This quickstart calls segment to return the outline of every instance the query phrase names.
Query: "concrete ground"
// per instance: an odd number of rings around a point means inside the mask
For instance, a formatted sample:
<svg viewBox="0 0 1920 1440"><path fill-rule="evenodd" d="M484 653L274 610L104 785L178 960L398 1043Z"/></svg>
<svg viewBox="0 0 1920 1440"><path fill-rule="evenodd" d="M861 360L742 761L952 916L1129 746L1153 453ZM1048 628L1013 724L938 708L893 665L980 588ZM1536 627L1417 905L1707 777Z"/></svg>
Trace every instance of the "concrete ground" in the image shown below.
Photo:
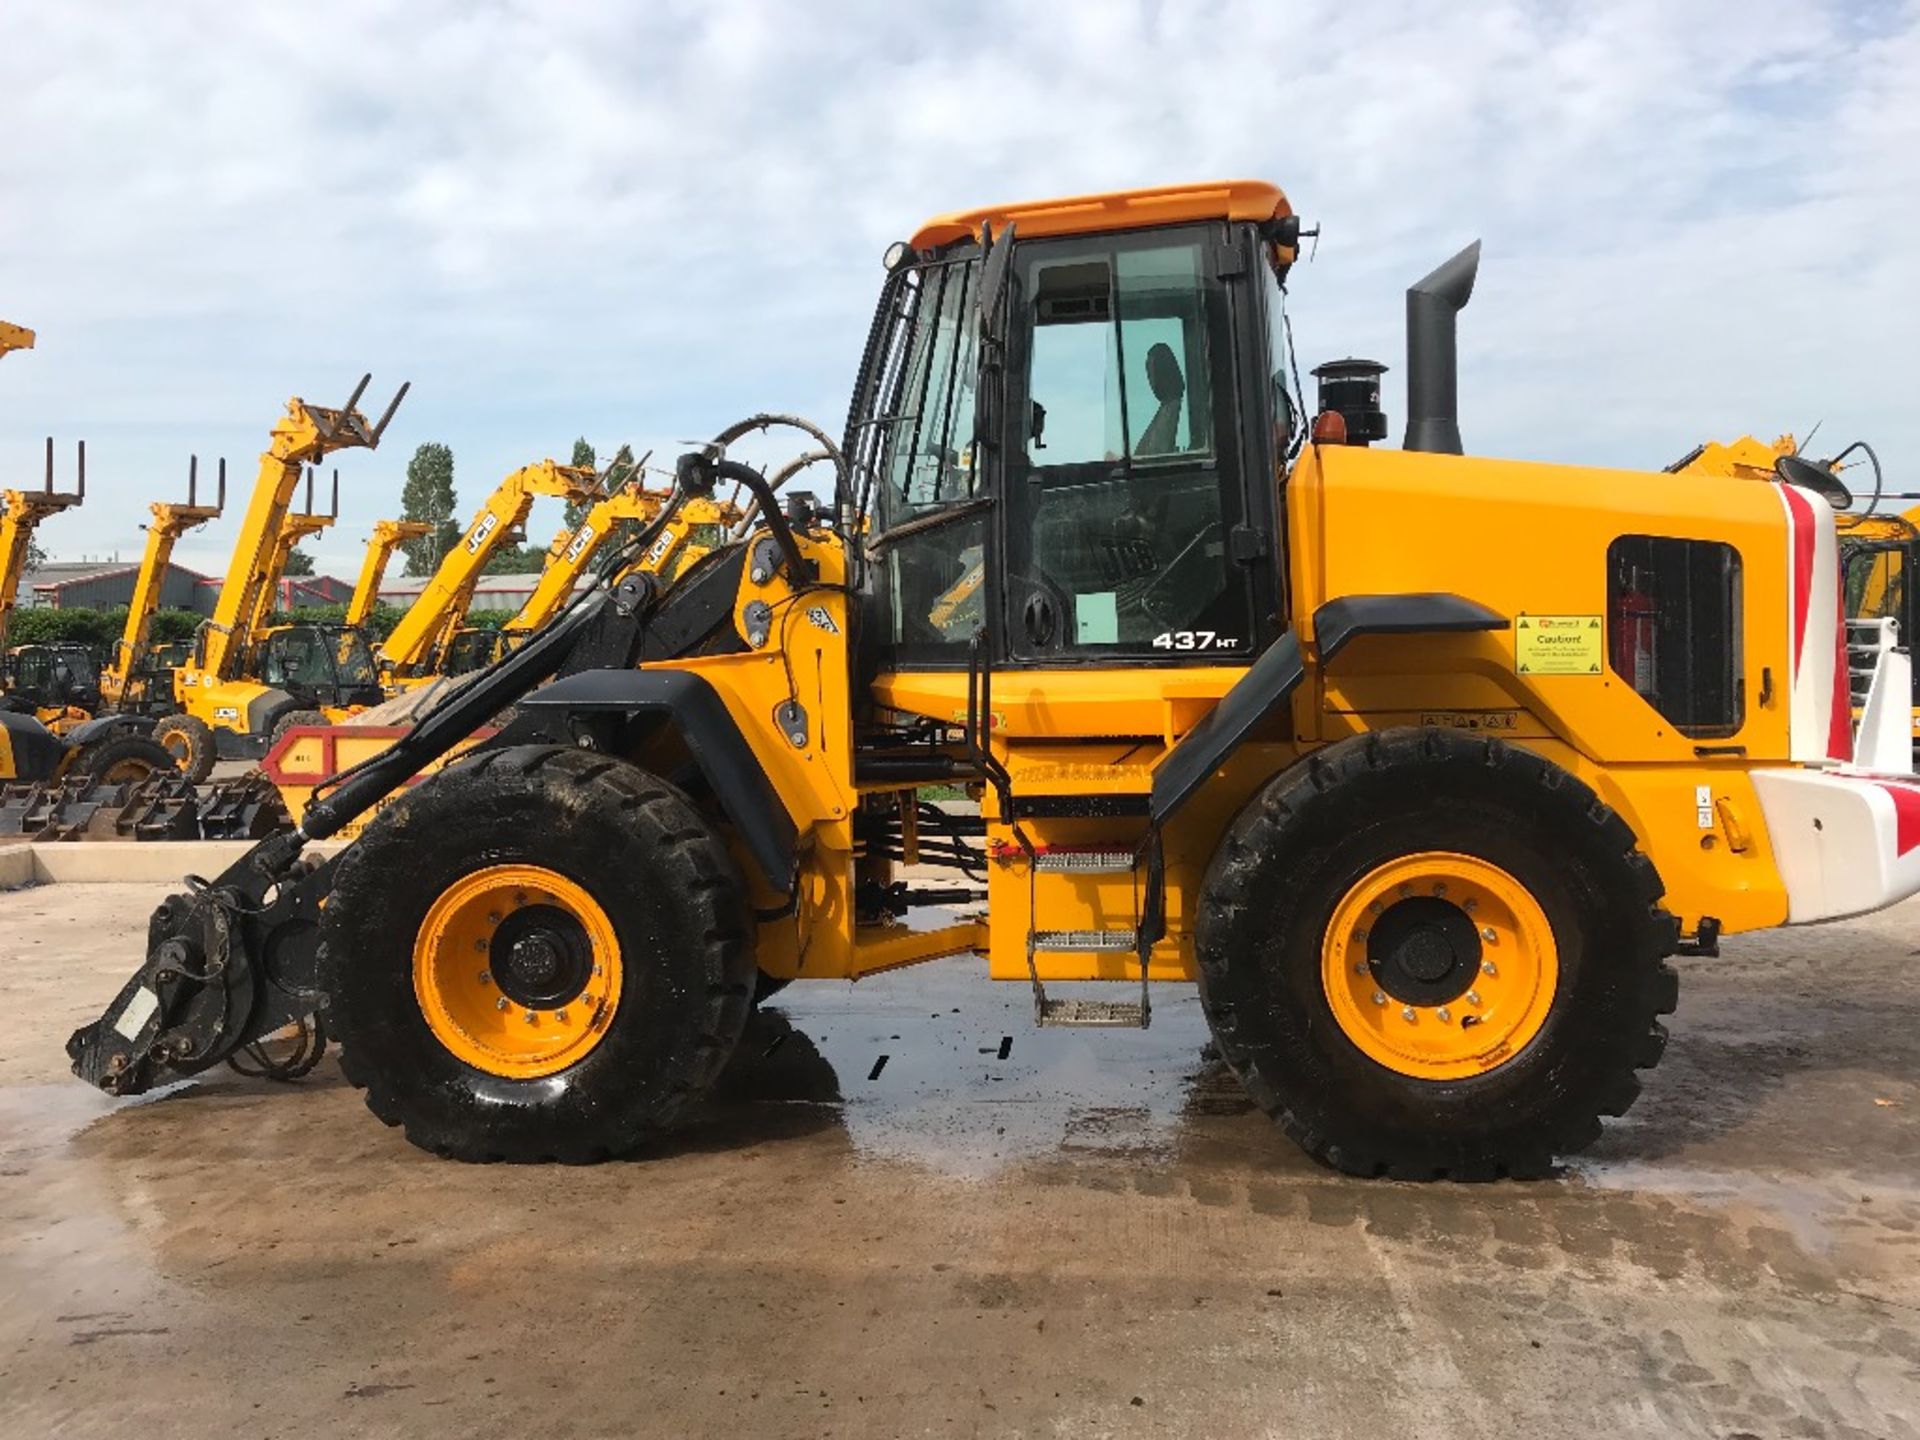
<svg viewBox="0 0 1920 1440"><path fill-rule="evenodd" d="M1920 1416L1920 903L1854 924L1733 941L1721 960L1686 960L1673 1044L1637 1109L1562 1180L1474 1187L1353 1183L1303 1161L1202 1054L1206 1032L1191 991L1167 991L1147 1033L1035 1033L1020 989L988 986L960 963L844 986L797 986L756 1023L708 1117L665 1154L591 1169L461 1167L416 1152L366 1114L331 1063L293 1089L218 1074L154 1100L114 1103L68 1078L60 1045L70 1027L94 1016L131 969L158 886L58 885L0 895L0 1436L1040 1436L1915 1436Z"/></svg>

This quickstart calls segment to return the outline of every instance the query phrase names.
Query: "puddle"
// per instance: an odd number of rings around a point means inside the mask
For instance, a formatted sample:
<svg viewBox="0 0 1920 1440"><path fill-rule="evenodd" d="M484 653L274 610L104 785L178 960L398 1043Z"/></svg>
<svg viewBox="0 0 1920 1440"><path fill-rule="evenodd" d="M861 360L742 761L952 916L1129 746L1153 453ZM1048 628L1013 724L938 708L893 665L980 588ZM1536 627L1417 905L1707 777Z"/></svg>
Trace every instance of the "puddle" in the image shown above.
<svg viewBox="0 0 1920 1440"><path fill-rule="evenodd" d="M720 1107L791 1101L799 1050L813 1053L805 1102L835 1105L855 1153L873 1159L912 1161L944 1175L979 1179L1014 1164L1063 1154L1165 1157L1180 1140L1194 1086L1206 1068L1207 1030L1193 986L1156 986L1151 1028L1145 1031L1042 1029L1033 1026L1031 992L1024 986L985 981L977 961L938 962L849 987L828 982L791 987L766 1008L716 1099Z"/></svg>

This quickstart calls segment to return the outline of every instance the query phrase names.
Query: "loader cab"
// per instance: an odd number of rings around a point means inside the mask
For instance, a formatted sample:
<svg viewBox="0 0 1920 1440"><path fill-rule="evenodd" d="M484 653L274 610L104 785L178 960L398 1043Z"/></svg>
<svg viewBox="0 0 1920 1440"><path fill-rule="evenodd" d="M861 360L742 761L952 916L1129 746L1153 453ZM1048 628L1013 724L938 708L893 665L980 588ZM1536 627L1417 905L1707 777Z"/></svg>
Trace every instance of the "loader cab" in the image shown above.
<svg viewBox="0 0 1920 1440"><path fill-rule="evenodd" d="M1276 633L1282 592L1277 543L1278 479L1296 423L1281 364L1282 290L1269 225L1235 217L1214 191L1165 206L1166 224L1058 229L1040 216L994 216L984 248L972 216L932 222L923 231L967 230L941 247L914 247L891 272L849 429L849 450L871 487L866 512L875 559L869 647L883 670L965 667L977 631L995 665L1024 668L1247 664ZM1268 216L1285 204L1269 190Z"/></svg>
<svg viewBox="0 0 1920 1440"><path fill-rule="evenodd" d="M487 627L470 627L458 631L448 645L444 661L438 672L450 677L468 674L495 664L517 649L526 637L520 633L509 634L499 629Z"/></svg>
<svg viewBox="0 0 1920 1440"><path fill-rule="evenodd" d="M292 694L303 708L336 707L378 704L384 697L367 640L359 628L341 625L289 625L269 631L260 643L255 673L263 684Z"/></svg>

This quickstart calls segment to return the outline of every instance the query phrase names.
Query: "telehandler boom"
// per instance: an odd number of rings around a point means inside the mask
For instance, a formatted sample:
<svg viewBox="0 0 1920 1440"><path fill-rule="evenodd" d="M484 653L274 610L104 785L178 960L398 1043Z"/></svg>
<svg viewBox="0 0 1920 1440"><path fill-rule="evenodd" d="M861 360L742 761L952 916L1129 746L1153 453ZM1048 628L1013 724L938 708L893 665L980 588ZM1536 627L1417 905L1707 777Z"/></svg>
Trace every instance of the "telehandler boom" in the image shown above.
<svg viewBox="0 0 1920 1440"><path fill-rule="evenodd" d="M182 535L222 515L226 497L226 467L224 457L219 462L215 504L202 506L197 499L197 456L190 457L187 502L152 501L146 542L122 634L99 682L103 706L114 711L146 713L174 707L170 674L164 693L155 693L151 639L152 622L160 607L165 579L176 544Z"/></svg>
<svg viewBox="0 0 1920 1440"><path fill-rule="evenodd" d="M0 493L5 509L0 515L0 651L4 651L10 623L37 528L47 518L84 503L86 478L85 441L77 442L77 488L71 492L55 492L54 440L46 440L44 489L9 488Z"/></svg>
<svg viewBox="0 0 1920 1440"><path fill-rule="evenodd" d="M1454 327L1476 281L1476 244L1409 290L1405 448L1384 450L1376 365L1324 367L1317 406L1299 392L1284 308L1302 226L1277 187L1234 180L940 215L895 246L856 381L830 506L790 499L725 451L740 427L678 461L673 499L547 627L426 713L408 734L323 783L298 824L154 914L146 961L69 1050L77 1075L118 1095L201 1070L293 1022L332 1032L372 1112L423 1147L454 1158L585 1161L638 1149L683 1118L725 1063L757 993L797 979L854 979L953 954L1031 990L1039 1024L1147 1025L1152 982L1195 979L1219 1052L1281 1129L1333 1167L1410 1178L1534 1175L1593 1141L1663 1052L1677 950L1711 957L1722 935L1863 913L1920 890L1920 781L1856 768L1846 694L1833 511L1784 464L1769 483L1476 458L1461 453ZM757 501L746 533L664 584L629 567L686 506L727 483ZM977 816L923 803L927 789L961 784L980 800ZM327 860L303 852L378 808L357 839ZM1665 645L1643 650L1645 601L1663 620Z"/></svg>
<svg viewBox="0 0 1920 1440"><path fill-rule="evenodd" d="M363 564L345 614L344 623L352 628L363 628L373 611L393 553L404 543L430 535L434 528L431 522L383 519L376 522L367 547Z"/></svg>
<svg viewBox="0 0 1920 1440"><path fill-rule="evenodd" d="M436 662L445 655L465 616L475 590L490 561L507 543L519 543L535 497L551 495L575 504L596 501L601 477L591 468L564 466L547 459L519 468L504 477L475 514L460 544L451 547L422 591L379 648L379 662L388 684L405 688L434 678Z"/></svg>

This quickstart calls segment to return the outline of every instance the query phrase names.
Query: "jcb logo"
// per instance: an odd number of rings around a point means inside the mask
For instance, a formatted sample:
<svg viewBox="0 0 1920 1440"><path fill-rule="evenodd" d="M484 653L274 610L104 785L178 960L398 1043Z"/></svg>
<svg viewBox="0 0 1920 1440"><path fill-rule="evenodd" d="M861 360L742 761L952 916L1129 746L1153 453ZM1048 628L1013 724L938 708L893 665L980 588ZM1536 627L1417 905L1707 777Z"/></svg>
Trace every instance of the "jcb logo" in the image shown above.
<svg viewBox="0 0 1920 1440"><path fill-rule="evenodd" d="M657 564L670 550L679 538L678 533L670 526L662 532L646 555L646 563Z"/></svg>
<svg viewBox="0 0 1920 1440"><path fill-rule="evenodd" d="M595 532L591 526L582 525L565 550L563 556L564 561L568 563L575 562L594 538Z"/></svg>
<svg viewBox="0 0 1920 1440"><path fill-rule="evenodd" d="M498 519L496 515L488 513L475 527L466 540L466 548L475 555L498 526Z"/></svg>

